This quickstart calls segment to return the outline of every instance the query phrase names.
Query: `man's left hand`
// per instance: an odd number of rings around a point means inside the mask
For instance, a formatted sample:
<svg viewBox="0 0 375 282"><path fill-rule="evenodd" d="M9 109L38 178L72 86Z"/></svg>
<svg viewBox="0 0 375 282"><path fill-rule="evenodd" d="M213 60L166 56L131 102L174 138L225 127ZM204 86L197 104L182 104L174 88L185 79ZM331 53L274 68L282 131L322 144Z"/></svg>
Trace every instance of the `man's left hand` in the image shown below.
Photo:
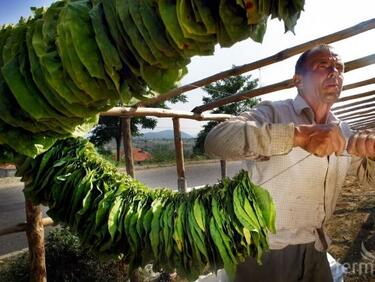
<svg viewBox="0 0 375 282"><path fill-rule="evenodd" d="M373 159L375 159L375 131L368 130L364 130L364 131L357 132L357 133L350 137L348 144L347 151L349 154L354 155L360 157L367 157Z"/></svg>

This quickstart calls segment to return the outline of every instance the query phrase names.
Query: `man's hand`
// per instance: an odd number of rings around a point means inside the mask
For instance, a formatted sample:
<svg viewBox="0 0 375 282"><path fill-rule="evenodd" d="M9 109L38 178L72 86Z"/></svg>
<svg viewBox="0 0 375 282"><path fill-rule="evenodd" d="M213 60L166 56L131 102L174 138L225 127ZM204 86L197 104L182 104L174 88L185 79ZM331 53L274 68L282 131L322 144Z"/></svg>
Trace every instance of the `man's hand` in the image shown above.
<svg viewBox="0 0 375 282"><path fill-rule="evenodd" d="M345 140L342 134L340 129L337 125L333 124L319 124L317 125L299 125L295 127L294 142L294 147L298 146L311 153L317 156L321 157L328 156L334 153L337 155L341 155L345 149Z"/></svg>
<svg viewBox="0 0 375 282"><path fill-rule="evenodd" d="M360 157L369 157L367 158L375 159L375 131L365 130L359 132L355 134L349 139L348 146L347 150L349 154L354 155Z"/></svg>

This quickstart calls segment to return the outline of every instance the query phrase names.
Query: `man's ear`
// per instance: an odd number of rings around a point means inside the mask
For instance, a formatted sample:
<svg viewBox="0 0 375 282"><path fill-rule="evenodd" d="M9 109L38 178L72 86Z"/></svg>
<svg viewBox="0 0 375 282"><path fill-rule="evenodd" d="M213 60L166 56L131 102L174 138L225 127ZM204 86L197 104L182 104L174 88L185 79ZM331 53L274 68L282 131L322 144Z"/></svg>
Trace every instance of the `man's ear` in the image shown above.
<svg viewBox="0 0 375 282"><path fill-rule="evenodd" d="M302 89L302 75L298 74L294 74L293 79L292 78L294 86L299 90Z"/></svg>

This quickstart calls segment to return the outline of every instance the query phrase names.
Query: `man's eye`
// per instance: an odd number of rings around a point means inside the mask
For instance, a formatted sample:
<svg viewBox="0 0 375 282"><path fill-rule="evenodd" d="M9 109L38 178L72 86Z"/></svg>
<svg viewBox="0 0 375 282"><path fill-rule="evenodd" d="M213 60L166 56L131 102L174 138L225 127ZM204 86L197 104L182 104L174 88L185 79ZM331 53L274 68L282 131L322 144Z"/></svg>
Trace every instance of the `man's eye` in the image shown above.
<svg viewBox="0 0 375 282"><path fill-rule="evenodd" d="M342 72L344 68L343 67L342 65L336 65L336 69L340 72Z"/></svg>

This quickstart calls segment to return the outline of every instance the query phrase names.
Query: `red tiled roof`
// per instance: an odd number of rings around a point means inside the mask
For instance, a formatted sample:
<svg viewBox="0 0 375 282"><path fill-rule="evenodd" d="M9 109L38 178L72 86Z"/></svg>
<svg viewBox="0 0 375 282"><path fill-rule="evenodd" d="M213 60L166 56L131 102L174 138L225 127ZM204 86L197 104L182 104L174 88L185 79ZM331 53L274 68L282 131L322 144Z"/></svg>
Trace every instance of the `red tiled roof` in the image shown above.
<svg viewBox="0 0 375 282"><path fill-rule="evenodd" d="M134 147L132 148L133 154L133 160L138 162L147 160L151 158L151 154L149 152L143 151L143 150L139 148Z"/></svg>

